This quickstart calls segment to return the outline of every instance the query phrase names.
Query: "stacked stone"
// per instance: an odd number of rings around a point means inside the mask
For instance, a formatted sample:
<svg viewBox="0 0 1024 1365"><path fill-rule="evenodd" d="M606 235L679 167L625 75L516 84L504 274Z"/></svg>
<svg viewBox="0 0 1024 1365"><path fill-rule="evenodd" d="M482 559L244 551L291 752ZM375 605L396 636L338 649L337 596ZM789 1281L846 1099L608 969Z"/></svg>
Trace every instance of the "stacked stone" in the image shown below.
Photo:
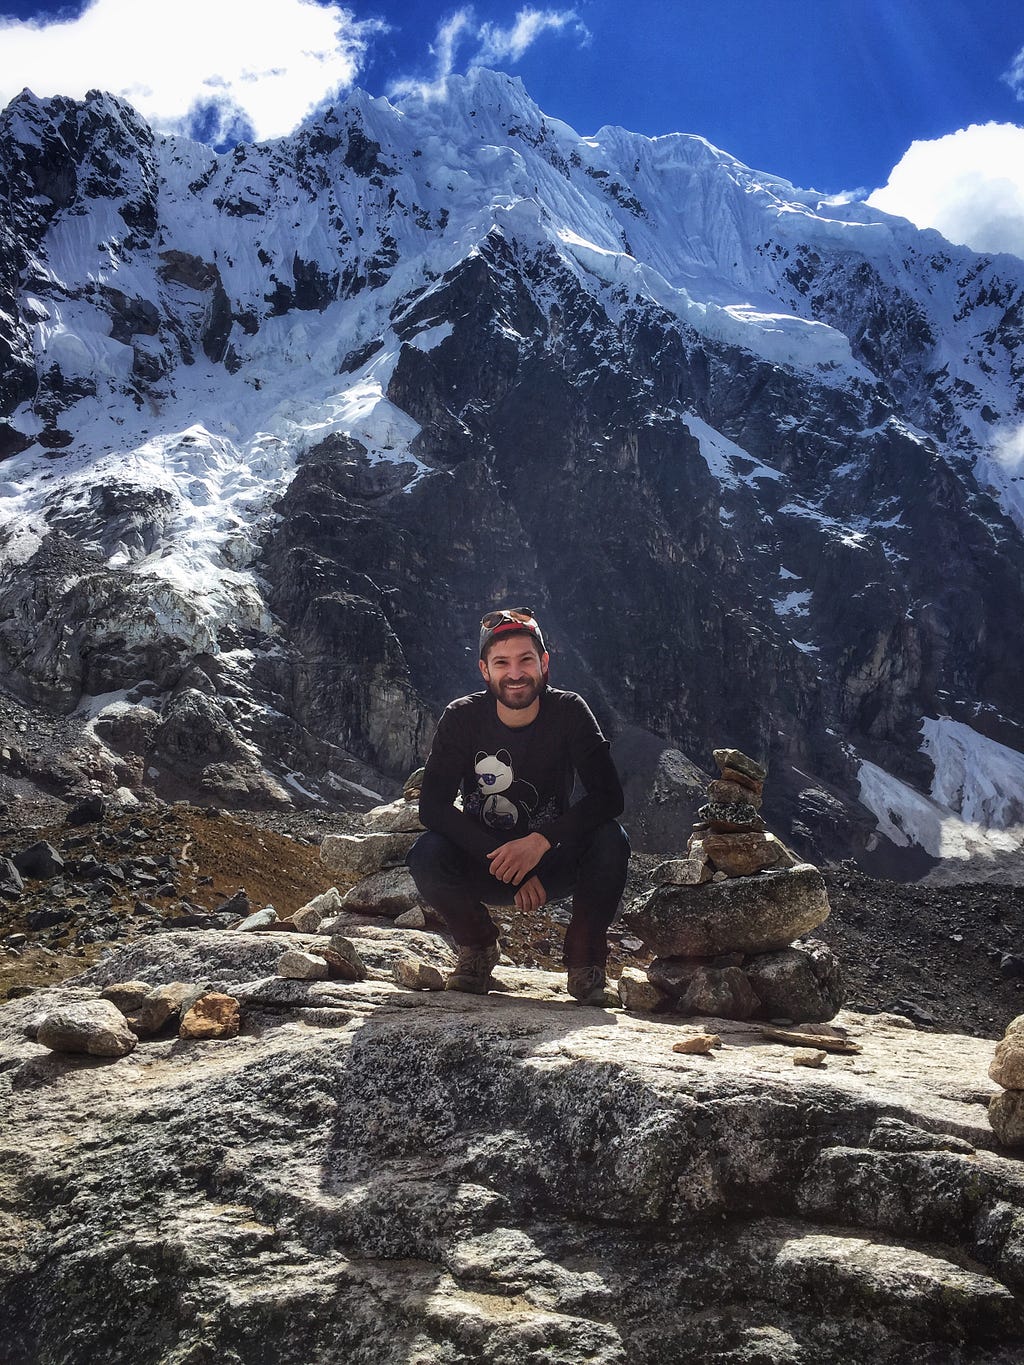
<svg viewBox="0 0 1024 1365"><path fill-rule="evenodd" d="M436 919L431 909L420 899L414 882L405 865L406 854L424 829L418 818L419 785L422 769L408 778L401 798L368 811L363 818L366 833L325 836L321 846L321 862L340 881L354 883L341 900L339 908L351 913L383 916L392 919L399 928L420 928Z"/></svg>
<svg viewBox="0 0 1024 1365"><path fill-rule="evenodd" d="M689 841L689 857L697 861L705 872L717 879L752 875L772 866L794 866L798 861L779 839L767 831L760 813L767 770L736 749L717 749L713 755L721 776L707 785L708 802L698 810L698 820Z"/></svg>
<svg viewBox="0 0 1024 1365"><path fill-rule="evenodd" d="M991 1127L1002 1144L1007 1147L1024 1147L1024 1014L1012 1020L1007 1027L1003 1040L998 1044L989 1071L990 1078L1004 1088L991 1098L988 1111Z"/></svg>
<svg viewBox="0 0 1024 1365"><path fill-rule="evenodd" d="M821 924L830 911L823 879L814 865L802 863L766 827L760 813L767 770L737 749L719 749L713 753L721 775L708 785L708 803L700 808L686 857L662 864L653 874L654 888L631 905L624 919L634 934L656 955L644 978L637 972L624 972L619 991L627 1008L676 1010L682 1013L740 1019L784 1019L798 1024L832 1019L843 1001L840 966L826 945L815 941L794 942Z"/></svg>

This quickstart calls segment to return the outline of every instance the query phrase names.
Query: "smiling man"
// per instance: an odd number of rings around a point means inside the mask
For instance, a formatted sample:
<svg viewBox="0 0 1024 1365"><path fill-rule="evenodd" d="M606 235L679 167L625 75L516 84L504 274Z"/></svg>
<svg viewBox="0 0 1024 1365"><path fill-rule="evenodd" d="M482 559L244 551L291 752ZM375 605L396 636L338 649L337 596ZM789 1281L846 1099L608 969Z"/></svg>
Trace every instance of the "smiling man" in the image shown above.
<svg viewBox="0 0 1024 1365"><path fill-rule="evenodd" d="M580 1003L605 1004L614 1000L606 985L607 932L623 891L629 854L628 839L616 819L623 809L622 789L605 739L582 697L548 686L549 659L539 625L529 608L504 608L486 614L481 622L479 667L487 689L452 701L440 720L425 769L419 815L427 831L412 848L407 861L420 893L445 921L459 949L458 962L446 988L482 994L492 988L491 971L499 960L498 931L485 905L511 903L527 913L572 892L572 916L566 932L564 952L569 991ZM585 792L576 802L571 801L577 777ZM462 810L454 804L461 790Z"/></svg>

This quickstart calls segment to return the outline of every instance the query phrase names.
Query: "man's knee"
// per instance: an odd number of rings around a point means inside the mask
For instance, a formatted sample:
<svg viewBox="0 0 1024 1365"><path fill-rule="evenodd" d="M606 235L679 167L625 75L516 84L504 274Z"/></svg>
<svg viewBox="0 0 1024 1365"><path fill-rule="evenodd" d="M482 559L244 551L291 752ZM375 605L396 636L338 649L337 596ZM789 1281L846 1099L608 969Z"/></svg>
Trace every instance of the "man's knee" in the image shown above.
<svg viewBox="0 0 1024 1365"><path fill-rule="evenodd" d="M447 879L458 873L458 848L445 836L433 831L425 831L413 844L406 857L406 863L418 888L422 891L429 885L434 884L438 878Z"/></svg>
<svg viewBox="0 0 1024 1365"><path fill-rule="evenodd" d="M585 861L592 866L596 864L607 870L608 875L619 872L624 877L631 851L629 839L621 825L616 820L608 820L598 827L594 832L584 854Z"/></svg>

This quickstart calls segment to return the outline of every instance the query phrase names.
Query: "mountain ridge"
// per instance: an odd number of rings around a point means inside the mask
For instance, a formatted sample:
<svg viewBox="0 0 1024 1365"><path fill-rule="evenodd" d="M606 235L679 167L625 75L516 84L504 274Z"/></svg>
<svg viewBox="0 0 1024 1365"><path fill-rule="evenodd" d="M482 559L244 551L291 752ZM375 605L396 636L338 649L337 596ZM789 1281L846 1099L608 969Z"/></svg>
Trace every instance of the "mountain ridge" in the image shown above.
<svg viewBox="0 0 1024 1365"><path fill-rule="evenodd" d="M816 856L856 855L887 870L942 856L991 845L976 797L988 759L956 725L1007 750L1005 782L1017 782L1024 717L1015 678L1024 569L1022 485L992 436L1019 423L1024 262L975 255L860 204L842 204L755 172L691 134L652 139L611 128L586 139L540 113L515 79L481 71L449 81L444 98L391 104L359 93L282 140L225 154L152 132L115 97L15 101L0 119L2 175L18 236L0 240L4 356L0 653L15 693L68 711L96 696L135 714L122 724L146 768L227 800L357 799L360 786L379 791L422 758L439 705L471 682L474 614L509 594L535 600L556 643L558 679L594 697L636 790L635 826L656 846L678 846L691 798L684 783L666 792L644 734L698 762L726 737L782 766L774 821ZM925 720L940 722L969 757L958 794L923 747ZM1010 799L987 808L1001 857L1016 858L1022 815Z"/></svg>

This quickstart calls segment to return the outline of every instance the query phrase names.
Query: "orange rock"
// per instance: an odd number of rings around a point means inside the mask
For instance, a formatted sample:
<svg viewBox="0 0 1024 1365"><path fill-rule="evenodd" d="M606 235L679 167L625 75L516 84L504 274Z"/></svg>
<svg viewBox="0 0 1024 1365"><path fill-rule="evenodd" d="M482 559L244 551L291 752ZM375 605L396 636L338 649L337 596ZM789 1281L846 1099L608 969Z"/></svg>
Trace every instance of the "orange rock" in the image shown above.
<svg viewBox="0 0 1024 1365"><path fill-rule="evenodd" d="M672 1048L673 1052L684 1054L700 1054L709 1055L713 1048L722 1046L720 1036L714 1034L700 1033L688 1037L674 1044Z"/></svg>
<svg viewBox="0 0 1024 1365"><path fill-rule="evenodd" d="M240 1026L240 1004L235 997L219 992L211 992L200 997L183 1016L179 1029L179 1036L188 1039L203 1039L232 1038L238 1034Z"/></svg>

